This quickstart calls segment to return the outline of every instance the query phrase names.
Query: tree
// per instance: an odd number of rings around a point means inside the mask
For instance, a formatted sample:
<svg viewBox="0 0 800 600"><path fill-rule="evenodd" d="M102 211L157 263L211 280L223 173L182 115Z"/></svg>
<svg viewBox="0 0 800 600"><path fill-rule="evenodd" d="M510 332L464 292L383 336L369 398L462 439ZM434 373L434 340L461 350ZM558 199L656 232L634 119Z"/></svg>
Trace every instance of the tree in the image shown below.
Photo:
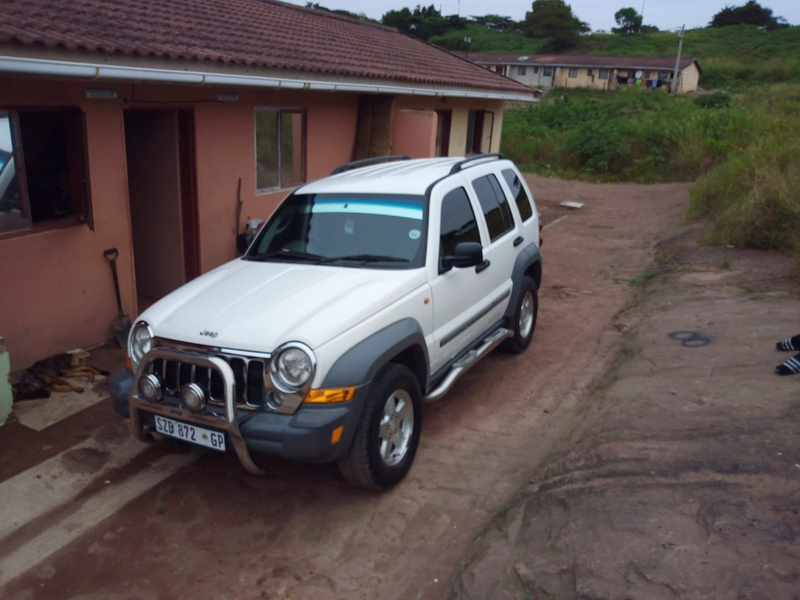
<svg viewBox="0 0 800 600"><path fill-rule="evenodd" d="M754 0L750 0L744 5L737 7L727 6L723 9L715 14L709 26L716 28L737 25L754 25L764 27L767 29L774 29L787 26L786 20L781 17L775 17L772 10L762 6Z"/></svg>
<svg viewBox="0 0 800 600"><path fill-rule="evenodd" d="M470 17L473 22L487 29L502 31L513 29L518 25L512 18L493 14L483 16L472 16Z"/></svg>
<svg viewBox="0 0 800 600"><path fill-rule="evenodd" d="M575 47L578 43L580 34L590 30L587 24L579 20L573 13L571 7L562 0L534 0L531 11L526 13L525 19L522 24L523 34L527 37L543 39L547 40L546 49L557 52Z"/></svg>
<svg viewBox="0 0 800 600"><path fill-rule="evenodd" d="M308 1L305 6L307 8L324 11L361 20L362 21L371 22L375 23L376 21L368 17L363 13L353 13L349 11L337 9L337 10L330 9L321 5L320 4Z"/></svg>
<svg viewBox="0 0 800 600"><path fill-rule="evenodd" d="M628 34L637 33L641 30L643 17L637 13L637 11L633 8L629 7L627 8L623 8L616 12L614 16L618 27L612 29L612 33L626 35Z"/></svg>
<svg viewBox="0 0 800 600"><path fill-rule="evenodd" d="M443 17L433 4L427 7L417 5L413 12L408 8L389 11L382 16L381 23L387 26L392 27L421 39L426 40L434 36L442 34L452 29L463 29L466 21L455 15L448 17Z"/></svg>

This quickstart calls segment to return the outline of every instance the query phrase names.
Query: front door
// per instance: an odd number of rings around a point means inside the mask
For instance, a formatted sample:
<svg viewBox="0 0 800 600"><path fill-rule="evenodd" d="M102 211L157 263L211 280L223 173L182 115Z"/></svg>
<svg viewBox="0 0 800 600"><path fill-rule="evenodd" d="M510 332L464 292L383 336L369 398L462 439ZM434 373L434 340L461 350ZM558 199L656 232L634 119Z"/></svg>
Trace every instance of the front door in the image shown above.
<svg viewBox="0 0 800 600"><path fill-rule="evenodd" d="M480 208L472 202L461 180L453 178L434 191L430 207L441 206L437 214L430 213L430 227L428 265L433 303L433 339L429 347L429 357L431 364L431 373L435 373L451 360L456 357L465 346L479 336L488 326L484 304L489 290L482 282L482 273L478 273L475 267L459 269L454 267L444 272L440 267L442 256L451 255L457 244L464 242L482 242L480 230L476 216Z"/></svg>

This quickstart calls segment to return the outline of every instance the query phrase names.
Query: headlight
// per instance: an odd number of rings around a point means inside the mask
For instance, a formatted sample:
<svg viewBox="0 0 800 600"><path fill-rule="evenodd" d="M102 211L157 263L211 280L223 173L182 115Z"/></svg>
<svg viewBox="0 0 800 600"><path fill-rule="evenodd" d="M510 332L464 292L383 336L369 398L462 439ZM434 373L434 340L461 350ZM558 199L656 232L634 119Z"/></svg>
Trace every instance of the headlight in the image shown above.
<svg viewBox="0 0 800 600"><path fill-rule="evenodd" d="M293 393L309 382L313 374L315 363L312 350L303 344L297 343L290 343L278 349L271 360L270 367L270 373L272 381L279 390L288 393Z"/></svg>
<svg viewBox="0 0 800 600"><path fill-rule="evenodd" d="M146 322L140 321L134 327L130 336L129 351L130 356L133 362L138 364L142 359L153 347L153 333L149 326Z"/></svg>

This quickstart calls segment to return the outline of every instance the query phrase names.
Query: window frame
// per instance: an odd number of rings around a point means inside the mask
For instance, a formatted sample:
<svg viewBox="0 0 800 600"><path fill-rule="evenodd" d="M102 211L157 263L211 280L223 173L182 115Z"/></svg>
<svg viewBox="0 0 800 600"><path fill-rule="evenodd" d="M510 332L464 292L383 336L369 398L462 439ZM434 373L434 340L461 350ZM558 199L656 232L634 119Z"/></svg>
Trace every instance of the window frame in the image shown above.
<svg viewBox="0 0 800 600"><path fill-rule="evenodd" d="M307 109L297 107L266 107L256 106L253 113L254 141L255 192L256 196L265 195L288 189L295 189L307 182ZM277 163L278 187L258 188L258 141L257 116L259 112L273 112L278 114L277 123L278 159ZM282 135L282 118L284 114L301 114L301 125L302 129L301 136L301 183L286 186L282 185L282 149L281 145Z"/></svg>
<svg viewBox="0 0 800 600"><path fill-rule="evenodd" d="M505 192L495 172L489 172L474 178L469 181L469 186L477 202L477 206L480 210L481 218L486 228L488 243L485 247L489 247L501 240L517 228L517 223L514 211L511 207L511 202ZM487 179L495 201L502 214L502 209L497 194L499 192L506 205L506 209L511 222L509 227L495 237L492 237L492 231L490 230L489 223L480 195L474 184L481 179ZM494 178L495 187L491 183L490 177Z"/></svg>
<svg viewBox="0 0 800 600"><path fill-rule="evenodd" d="M553 68L551 67L543 67L543 76L545 77L552 76L553 74Z"/></svg>
<svg viewBox="0 0 800 600"><path fill-rule="evenodd" d="M521 223L523 225L535 217L536 212L534 209L534 203L531 196L525 186L524 180L521 174L511 167L508 167L501 170L502 179L501 184L504 183L508 191L507 197L512 199L508 204L514 204ZM508 174L519 180L520 190L524 198L527 200L527 204L530 214L527 218L523 217L522 212L519 207L519 194L515 198L512 185L508 180Z"/></svg>
<svg viewBox="0 0 800 600"><path fill-rule="evenodd" d="M538 74L539 72L539 67L537 66L533 66L533 74Z"/></svg>
<svg viewBox="0 0 800 600"><path fill-rule="evenodd" d="M600 69L598 73L598 78L602 80L607 80L609 77L609 70L607 69Z"/></svg>
<svg viewBox="0 0 800 600"><path fill-rule="evenodd" d="M527 66L518 66L517 68L518 72L518 76L526 76L527 72Z"/></svg>
<svg viewBox="0 0 800 600"><path fill-rule="evenodd" d="M12 151L21 199L21 215L29 221L26 227L0 232L0 240L80 225L86 225L91 231L95 231L93 209L88 131L86 114L80 106L70 105L36 106L12 105L0 105L0 112L8 113L11 131ZM75 202L70 213L33 223L28 182L28 172L25 160L21 126L19 119L19 112L30 113L73 113L78 120L79 132L82 139L82 177L82 195L79 213L75 209ZM64 143L69 145L68 138Z"/></svg>
<svg viewBox="0 0 800 600"><path fill-rule="evenodd" d="M577 78L578 74L578 68L569 68L568 74L568 78Z"/></svg>
<svg viewBox="0 0 800 600"><path fill-rule="evenodd" d="M437 250L438 256L436 263L438 267L439 275L449 270L443 269L442 260L447 255L441 242L442 236L442 227L445 201L449 195L460 189L464 194L469 209L472 215L472 219L475 224L475 230L478 238L477 242L485 249L486 245L481 228L481 224L478 216L476 213L476 208L470 195L466 185L460 183L457 186L442 194L441 201L439 202L438 229L436 238L438 242Z"/></svg>

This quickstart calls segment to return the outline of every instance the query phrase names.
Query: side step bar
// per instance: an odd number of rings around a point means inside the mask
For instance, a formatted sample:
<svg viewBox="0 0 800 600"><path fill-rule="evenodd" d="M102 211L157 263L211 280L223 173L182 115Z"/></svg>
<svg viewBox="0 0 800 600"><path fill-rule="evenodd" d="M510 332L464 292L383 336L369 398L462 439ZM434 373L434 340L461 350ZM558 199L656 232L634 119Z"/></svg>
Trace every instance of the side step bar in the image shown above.
<svg viewBox="0 0 800 600"><path fill-rule="evenodd" d="M422 399L426 402L432 402L441 399L450 389L460 377L482 358L490 352L506 339L513 336L513 332L505 328L499 328L483 340L480 346L468 352L453 365L450 371L440 384Z"/></svg>

